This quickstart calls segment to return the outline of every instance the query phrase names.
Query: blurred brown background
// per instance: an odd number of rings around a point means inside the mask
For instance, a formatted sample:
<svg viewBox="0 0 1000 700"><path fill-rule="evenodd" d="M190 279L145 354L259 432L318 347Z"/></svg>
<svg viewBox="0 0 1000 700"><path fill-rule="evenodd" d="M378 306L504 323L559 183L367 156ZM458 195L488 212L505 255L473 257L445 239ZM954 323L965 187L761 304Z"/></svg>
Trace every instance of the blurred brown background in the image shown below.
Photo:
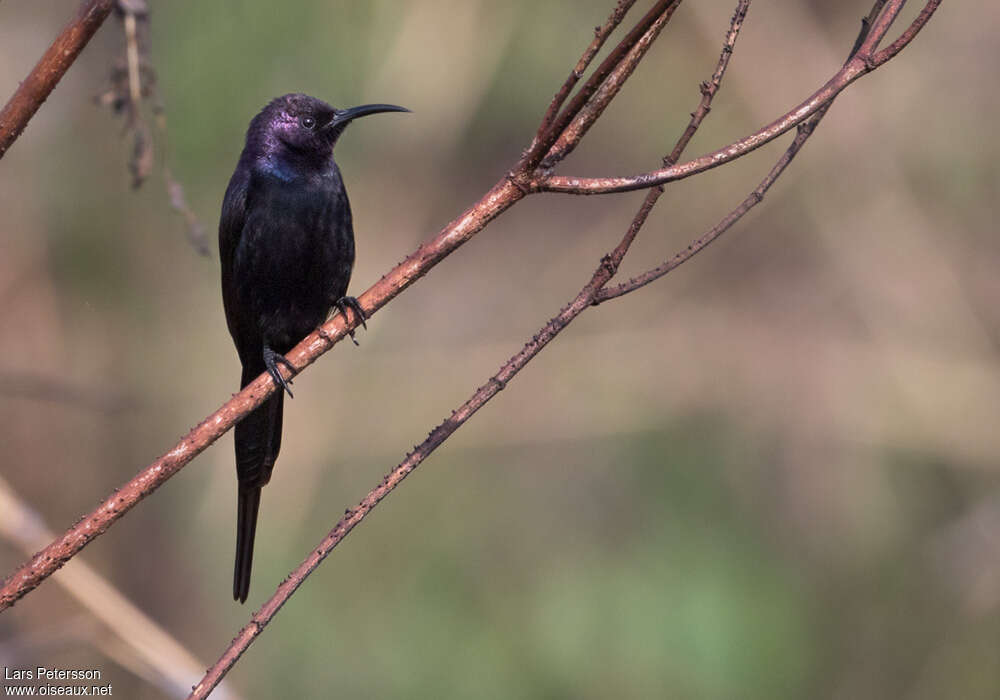
<svg viewBox="0 0 1000 700"><path fill-rule="evenodd" d="M654 286L586 313L372 515L302 588L229 676L226 692L243 697L500 698L995 698L1000 696L1000 300L995 68L1000 9L944 5L911 47L842 94L815 136L762 204L710 249ZM92 103L123 43L119 23L109 20L0 164L0 474L20 500L60 532L236 391L240 369L222 315L214 237L220 203L249 119L274 95L303 90L341 106L381 100L406 105L415 113L353 125L337 149L354 207L359 254L352 290L359 292L486 190L519 155L551 97L610 8L610 0L219 3L153 2L152 55L169 123L168 162L214 240L211 259L196 255L169 205L159 168L140 191L130 191L121 123ZM287 411L282 456L263 501L251 598L245 608L230 601L236 481L229 435L84 551L83 559L206 665L336 520L576 292L628 223L642 193L604 197L536 196L518 205L372 319L358 349L343 343L302 376ZM754 3L720 95L688 153L696 156L751 132L805 97L834 73L853 42L866 2ZM632 81L561 172L596 176L652 169L683 127L715 63L734 1L685 2ZM173 697L142 660L52 579L0 618L0 666L101 668L119 698ZM786 145L783 140L732 165L671 186L626 262L626 275L657 264L742 200ZM71 14L72 3L0 3L0 91L6 99ZM26 557L9 538L0 541L0 572L5 575Z"/></svg>

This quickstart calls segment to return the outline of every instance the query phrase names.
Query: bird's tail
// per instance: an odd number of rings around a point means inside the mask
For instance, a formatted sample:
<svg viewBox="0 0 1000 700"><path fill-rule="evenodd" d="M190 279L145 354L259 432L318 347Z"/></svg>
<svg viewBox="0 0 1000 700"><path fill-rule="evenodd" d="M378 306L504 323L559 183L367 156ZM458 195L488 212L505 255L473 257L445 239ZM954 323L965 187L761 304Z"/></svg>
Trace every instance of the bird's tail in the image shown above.
<svg viewBox="0 0 1000 700"><path fill-rule="evenodd" d="M256 525L261 493L261 487L253 487L245 489L241 486L238 493L237 530L235 565L234 571L233 592L234 599L242 603L246 600L249 590Z"/></svg>
<svg viewBox="0 0 1000 700"><path fill-rule="evenodd" d="M238 485L237 534L233 589L234 599L244 603L249 591L256 524L262 487L267 484L280 448L283 410L283 391L277 390L265 402L235 426L235 444ZM258 369L254 367L244 367L241 387L252 381L264 370L263 365Z"/></svg>

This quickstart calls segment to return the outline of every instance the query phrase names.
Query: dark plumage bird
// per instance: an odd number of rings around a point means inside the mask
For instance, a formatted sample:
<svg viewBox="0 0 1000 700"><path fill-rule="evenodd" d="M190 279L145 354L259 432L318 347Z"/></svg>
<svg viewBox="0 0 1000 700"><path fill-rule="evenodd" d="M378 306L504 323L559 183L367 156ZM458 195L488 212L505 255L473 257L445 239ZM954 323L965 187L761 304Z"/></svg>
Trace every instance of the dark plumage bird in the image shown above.
<svg viewBox="0 0 1000 700"><path fill-rule="evenodd" d="M364 322L364 316L356 300L346 295L355 257L351 209L341 176L333 157L333 147L351 119L380 112L410 111L394 105L372 104L339 111L321 100L301 94L289 94L271 101L250 123L244 148L224 197L219 230L223 299L228 327L242 364L241 389L266 370L280 388L234 428L238 488L238 521L233 596L243 603L248 595L256 524L262 486L267 485L280 448L284 391L292 395L278 368L279 363L293 369L283 355L321 323L335 306L346 316L348 307Z"/></svg>

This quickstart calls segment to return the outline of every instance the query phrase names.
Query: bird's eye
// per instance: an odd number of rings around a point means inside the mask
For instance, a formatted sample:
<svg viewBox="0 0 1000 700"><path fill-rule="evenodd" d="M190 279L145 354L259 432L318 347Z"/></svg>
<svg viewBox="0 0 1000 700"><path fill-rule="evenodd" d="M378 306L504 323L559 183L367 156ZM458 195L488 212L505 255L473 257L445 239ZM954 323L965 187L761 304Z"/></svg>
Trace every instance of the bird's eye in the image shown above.
<svg viewBox="0 0 1000 700"><path fill-rule="evenodd" d="M300 117L300 123L304 128L308 129L312 129L316 126L316 121L314 117L308 115Z"/></svg>

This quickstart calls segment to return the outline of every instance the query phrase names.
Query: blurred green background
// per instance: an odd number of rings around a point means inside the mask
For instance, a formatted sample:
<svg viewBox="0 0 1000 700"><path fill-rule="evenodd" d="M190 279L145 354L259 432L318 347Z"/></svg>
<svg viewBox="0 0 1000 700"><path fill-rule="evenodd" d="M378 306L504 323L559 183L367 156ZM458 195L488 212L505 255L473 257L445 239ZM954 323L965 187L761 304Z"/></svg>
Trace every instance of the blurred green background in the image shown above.
<svg viewBox="0 0 1000 700"><path fill-rule="evenodd" d="M995 72L1000 9L959 10L947 2L911 47L840 97L816 135L762 204L707 251L656 285L586 313L362 524L301 589L227 678L227 696L253 698L995 698L1000 696L1000 245L994 221L998 189ZM219 206L250 118L276 94L305 91L342 106L382 100L409 106L413 115L382 115L353 125L336 150L354 205L359 254L352 290L357 294L494 184L527 144L544 107L610 9L610 0L216 3L152 2L152 55L168 117L167 161L214 241L210 259L196 255L169 204L159 166L143 188L131 192L121 122L93 103L123 45L120 23L108 21L0 164L0 473L20 499L57 532L70 525L236 391L240 369L222 315L214 237ZM251 597L244 608L230 600L236 499L229 434L87 549L81 557L207 666L273 589L350 507L577 291L622 233L643 194L603 197L536 196L516 206L371 320L357 350L344 342L301 377L286 411L282 456L263 500ZM866 2L755 2L715 108L687 153L696 156L747 134L800 101L835 72L852 43ZM716 61L734 1L685 2L633 79L561 172L596 176L652 169L684 126ZM52 579L0 617L0 666L100 667L120 698L173 697L124 645ZM785 147L786 139L727 167L671 185L626 262L625 276L653 266L707 228L744 197ZM71 14L72 2L0 3L0 93L10 94ZM0 542L0 573L10 572L26 555L9 538Z"/></svg>

